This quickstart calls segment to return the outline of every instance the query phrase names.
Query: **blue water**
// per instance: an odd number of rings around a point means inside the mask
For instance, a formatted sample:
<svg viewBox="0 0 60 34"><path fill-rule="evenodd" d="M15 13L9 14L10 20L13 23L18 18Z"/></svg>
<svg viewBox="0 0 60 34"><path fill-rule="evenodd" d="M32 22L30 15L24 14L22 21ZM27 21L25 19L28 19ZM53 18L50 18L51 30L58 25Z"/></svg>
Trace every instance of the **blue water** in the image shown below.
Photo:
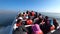
<svg viewBox="0 0 60 34"><path fill-rule="evenodd" d="M9 13L0 13L0 34L12 34L12 32L13 22L16 16L17 16L17 12L12 12L14 13L11 12L7 12Z"/></svg>
<svg viewBox="0 0 60 34"><path fill-rule="evenodd" d="M48 16L54 18L60 19L60 15L59 17L60 13L52 13L46 12L42 12L40 13L46 16Z"/></svg>
<svg viewBox="0 0 60 34"><path fill-rule="evenodd" d="M12 33L13 27L12 29L13 25L13 22L15 18L17 15L17 13L13 12L15 13L8 13L0 14L0 34L12 34ZM60 15L59 17L60 14L58 13L45 13L39 12L42 14L46 16L48 16L52 18L54 17L55 18L59 21L60 21Z"/></svg>

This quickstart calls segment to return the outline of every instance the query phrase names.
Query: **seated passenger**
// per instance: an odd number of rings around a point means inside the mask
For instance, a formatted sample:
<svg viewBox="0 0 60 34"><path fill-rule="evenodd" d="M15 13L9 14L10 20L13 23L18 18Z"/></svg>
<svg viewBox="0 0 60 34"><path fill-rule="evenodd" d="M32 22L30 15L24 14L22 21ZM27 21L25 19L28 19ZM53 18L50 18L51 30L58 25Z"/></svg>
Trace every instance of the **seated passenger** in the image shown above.
<svg viewBox="0 0 60 34"><path fill-rule="evenodd" d="M35 18L37 18L39 16L37 12L35 12Z"/></svg>
<svg viewBox="0 0 60 34"><path fill-rule="evenodd" d="M43 17L39 12L39 18L41 18L42 20Z"/></svg>
<svg viewBox="0 0 60 34"><path fill-rule="evenodd" d="M57 26L59 26L56 19L53 19L53 26L54 24L56 30Z"/></svg>
<svg viewBox="0 0 60 34"><path fill-rule="evenodd" d="M40 12L39 15L40 16L41 16Z"/></svg>
<svg viewBox="0 0 60 34"><path fill-rule="evenodd" d="M46 26L47 33L55 29L55 26L50 24L50 21L48 20L47 19Z"/></svg>
<svg viewBox="0 0 60 34"><path fill-rule="evenodd" d="M45 24L44 19L41 19L41 23L39 24L43 24L41 25Z"/></svg>
<svg viewBox="0 0 60 34"><path fill-rule="evenodd" d="M27 9L26 13L27 15L29 11Z"/></svg>
<svg viewBox="0 0 60 34"><path fill-rule="evenodd" d="M38 17L34 19L34 23L38 24L35 22L39 20L39 18Z"/></svg>
<svg viewBox="0 0 60 34"><path fill-rule="evenodd" d="M32 13L32 17L33 15L34 17L35 13L34 11L30 12Z"/></svg>
<svg viewBox="0 0 60 34"><path fill-rule="evenodd" d="M38 24L34 24L32 27L32 34L43 34L43 33Z"/></svg>
<svg viewBox="0 0 60 34"><path fill-rule="evenodd" d="M19 17L23 17L22 16L21 12L16 18L17 20Z"/></svg>
<svg viewBox="0 0 60 34"><path fill-rule="evenodd" d="M23 17L27 16L26 15L25 11L24 13L23 11Z"/></svg>
<svg viewBox="0 0 60 34"><path fill-rule="evenodd" d="M21 19L18 19L16 23L15 22L13 29L14 27L14 30L20 26L22 25L22 23Z"/></svg>
<svg viewBox="0 0 60 34"><path fill-rule="evenodd" d="M43 34L47 34L46 25L44 21L44 19L42 19L40 25L40 27L43 32Z"/></svg>
<svg viewBox="0 0 60 34"><path fill-rule="evenodd" d="M16 34L27 34L28 30L26 29L24 25L22 25L22 23L21 19L19 19L16 24L17 27L19 27L15 29L13 33Z"/></svg>
<svg viewBox="0 0 60 34"><path fill-rule="evenodd" d="M31 16L31 12L29 11L28 11L25 13L29 15L27 16Z"/></svg>
<svg viewBox="0 0 60 34"><path fill-rule="evenodd" d="M27 25L33 24L33 22L30 18L30 16L27 20Z"/></svg>
<svg viewBox="0 0 60 34"><path fill-rule="evenodd" d="M40 18L38 15L37 19L38 18L35 22L36 24L40 24L43 18Z"/></svg>
<svg viewBox="0 0 60 34"><path fill-rule="evenodd" d="M22 25L22 23L21 19L19 19L16 24L17 27L18 25L18 27Z"/></svg>
<svg viewBox="0 0 60 34"><path fill-rule="evenodd" d="M23 20L25 20L27 15L24 11L23 14Z"/></svg>
<svg viewBox="0 0 60 34"><path fill-rule="evenodd" d="M55 26L53 24L53 20L49 20L51 25L52 25L50 28L51 31L55 29Z"/></svg>
<svg viewBox="0 0 60 34"><path fill-rule="evenodd" d="M21 15L23 14L19 13L18 17L23 16Z"/></svg>
<svg viewBox="0 0 60 34"><path fill-rule="evenodd" d="M26 16L26 19L28 19L28 13Z"/></svg>
<svg viewBox="0 0 60 34"><path fill-rule="evenodd" d="M46 24L49 19L48 15L47 17L46 15L44 20Z"/></svg>
<svg viewBox="0 0 60 34"><path fill-rule="evenodd" d="M16 23L18 19L24 20L23 19L20 15L20 17L16 18Z"/></svg>

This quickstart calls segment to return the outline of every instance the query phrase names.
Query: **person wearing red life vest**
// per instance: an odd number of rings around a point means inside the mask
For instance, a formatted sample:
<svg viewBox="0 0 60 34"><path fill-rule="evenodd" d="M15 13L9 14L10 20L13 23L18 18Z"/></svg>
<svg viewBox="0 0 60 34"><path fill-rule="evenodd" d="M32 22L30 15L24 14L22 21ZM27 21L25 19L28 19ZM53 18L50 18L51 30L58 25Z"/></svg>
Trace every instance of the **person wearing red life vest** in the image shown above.
<svg viewBox="0 0 60 34"><path fill-rule="evenodd" d="M14 27L14 30L20 26L22 25L22 23L21 19L18 19L16 23L15 22L13 29Z"/></svg>
<svg viewBox="0 0 60 34"><path fill-rule="evenodd" d="M31 13L33 17L35 14L35 12L33 11Z"/></svg>
<svg viewBox="0 0 60 34"><path fill-rule="evenodd" d="M18 27L22 25L22 23L21 19L18 19L17 24L16 22L16 26L18 26Z"/></svg>
<svg viewBox="0 0 60 34"><path fill-rule="evenodd" d="M27 20L27 25L29 25L33 24L33 22L30 18L30 16Z"/></svg>
<svg viewBox="0 0 60 34"><path fill-rule="evenodd" d="M15 23L16 28L15 29L13 33L16 34L27 34L28 31L22 23L21 19L18 19L17 23Z"/></svg>

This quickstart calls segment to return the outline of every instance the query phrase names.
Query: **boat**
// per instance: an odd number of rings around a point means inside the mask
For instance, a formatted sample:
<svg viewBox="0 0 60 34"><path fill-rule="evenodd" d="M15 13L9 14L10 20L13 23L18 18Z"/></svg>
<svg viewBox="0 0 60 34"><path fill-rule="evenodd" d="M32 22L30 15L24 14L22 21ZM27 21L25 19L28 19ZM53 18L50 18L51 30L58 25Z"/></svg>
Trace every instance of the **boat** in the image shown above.
<svg viewBox="0 0 60 34"><path fill-rule="evenodd" d="M14 26L15 22L16 24L17 19L16 18L19 14L19 13L23 13L21 12L20 11L16 17L15 17L11 25L7 25L5 28L5 26L2 28L0 28L0 33L3 34L13 34ZM51 33L52 34L57 30L53 30L48 33L48 34ZM25 25L25 27L28 27L33 25ZM49 18L51 21L53 17L49 17ZM57 28L58 31L60 26L60 24ZM43 14L42 14L44 16L48 16ZM38 13L40 13L39 11Z"/></svg>
<svg viewBox="0 0 60 34"><path fill-rule="evenodd" d="M54 29L49 32L45 34L51 34L55 32L56 30L56 29ZM51 22L52 26L53 25L54 28L54 25L52 24L53 20L53 17L49 17L49 19ZM25 27L29 27L33 25L24 25ZM16 25L15 23L14 30L19 27L16 26ZM57 26L57 30L59 29L60 26ZM46 16L42 14L43 18L44 17ZM33 18L32 15L31 17ZM20 19L22 19L21 17ZM24 13L24 12L23 11L23 13ZM25 12L25 14L26 14L26 13ZM39 14L39 13L38 12L38 14ZM18 15L19 15L19 14L18 13ZM17 19L16 20L17 22ZM25 21L26 21L26 20L25 19Z"/></svg>

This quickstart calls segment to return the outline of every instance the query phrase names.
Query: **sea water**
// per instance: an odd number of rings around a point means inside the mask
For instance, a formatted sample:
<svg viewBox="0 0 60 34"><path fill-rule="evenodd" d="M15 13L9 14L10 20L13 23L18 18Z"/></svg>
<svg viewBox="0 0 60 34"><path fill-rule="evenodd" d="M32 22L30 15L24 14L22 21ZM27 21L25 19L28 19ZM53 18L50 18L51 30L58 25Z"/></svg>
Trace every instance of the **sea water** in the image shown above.
<svg viewBox="0 0 60 34"><path fill-rule="evenodd" d="M17 15L17 12L11 13L13 12L8 12L6 13L0 13L0 34L11 34L12 28L12 24L14 20Z"/></svg>

